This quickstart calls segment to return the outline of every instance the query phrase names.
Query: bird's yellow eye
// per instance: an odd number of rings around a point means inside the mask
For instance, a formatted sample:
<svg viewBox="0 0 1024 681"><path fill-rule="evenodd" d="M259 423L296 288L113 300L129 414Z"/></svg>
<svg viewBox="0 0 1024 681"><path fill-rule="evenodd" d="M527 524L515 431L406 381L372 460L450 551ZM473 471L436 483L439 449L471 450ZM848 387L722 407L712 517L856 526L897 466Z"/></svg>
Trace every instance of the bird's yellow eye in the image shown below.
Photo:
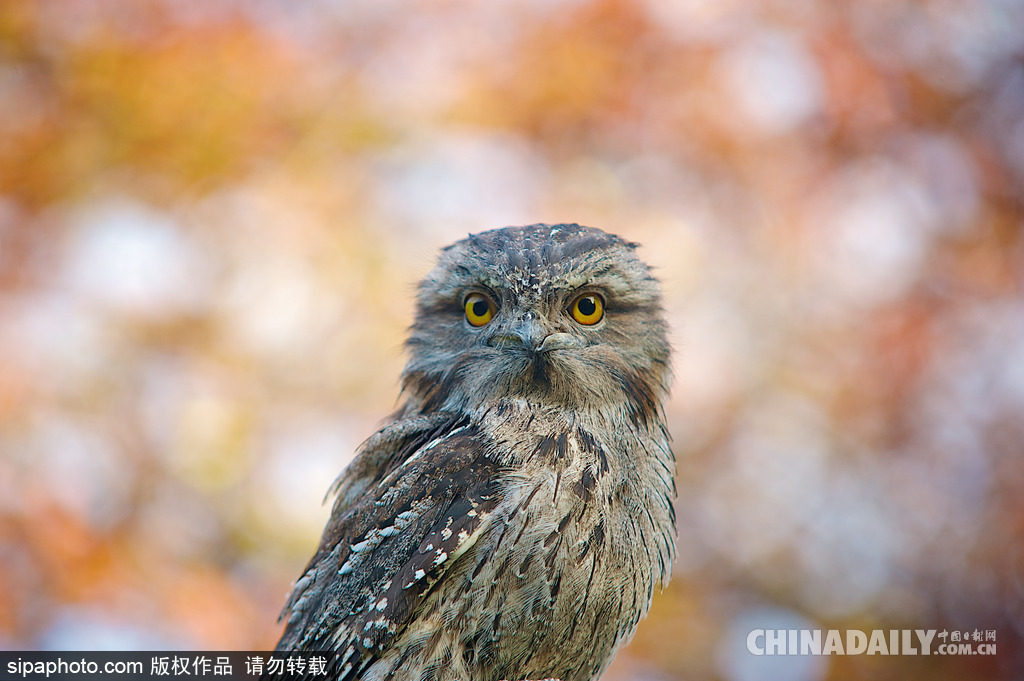
<svg viewBox="0 0 1024 681"><path fill-rule="evenodd" d="M573 303L570 309L571 316L579 323L588 326L597 324L603 317L604 313L604 302L601 296L591 293L579 296Z"/></svg>
<svg viewBox="0 0 1024 681"><path fill-rule="evenodd" d="M471 293L466 297L464 305L466 318L469 323L474 326L479 327L483 326L490 322L493 317L495 310L495 305L490 299L479 293Z"/></svg>

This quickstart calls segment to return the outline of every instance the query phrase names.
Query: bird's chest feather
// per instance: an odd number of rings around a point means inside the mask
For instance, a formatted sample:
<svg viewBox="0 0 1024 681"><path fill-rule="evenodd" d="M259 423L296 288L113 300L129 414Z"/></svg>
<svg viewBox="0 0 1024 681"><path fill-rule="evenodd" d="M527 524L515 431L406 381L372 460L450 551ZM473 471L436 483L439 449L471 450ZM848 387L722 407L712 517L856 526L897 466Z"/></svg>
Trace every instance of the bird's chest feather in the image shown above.
<svg viewBox="0 0 1024 681"><path fill-rule="evenodd" d="M630 637L639 619L646 613L665 558L650 548L655 536L672 536L671 518L650 511L651 497L660 494L638 482L645 477L635 468L656 446L631 448L595 435L590 428L536 417L516 425L514 420L495 430L496 457L507 457L506 478L499 487L507 492L472 550L462 557L469 576L461 583L447 585L434 601L442 620L468 623L467 666L500 670L504 678L538 678L587 679L602 671L612 651Z"/></svg>

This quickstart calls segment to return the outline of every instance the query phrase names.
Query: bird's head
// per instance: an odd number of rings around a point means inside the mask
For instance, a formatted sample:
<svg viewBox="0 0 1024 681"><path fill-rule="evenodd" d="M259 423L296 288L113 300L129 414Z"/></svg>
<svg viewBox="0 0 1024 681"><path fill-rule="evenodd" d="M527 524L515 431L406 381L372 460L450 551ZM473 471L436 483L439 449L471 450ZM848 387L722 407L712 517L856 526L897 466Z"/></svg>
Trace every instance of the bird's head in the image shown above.
<svg viewBox="0 0 1024 681"><path fill-rule="evenodd" d="M407 344L411 356L403 374L403 388L413 409L471 411L503 399L521 399L540 405L621 409L636 422L651 421L667 388L669 351L658 283L634 252L637 245L596 229L573 224L537 225L499 229L472 235L443 249L437 265L420 284L416 316Z"/></svg>

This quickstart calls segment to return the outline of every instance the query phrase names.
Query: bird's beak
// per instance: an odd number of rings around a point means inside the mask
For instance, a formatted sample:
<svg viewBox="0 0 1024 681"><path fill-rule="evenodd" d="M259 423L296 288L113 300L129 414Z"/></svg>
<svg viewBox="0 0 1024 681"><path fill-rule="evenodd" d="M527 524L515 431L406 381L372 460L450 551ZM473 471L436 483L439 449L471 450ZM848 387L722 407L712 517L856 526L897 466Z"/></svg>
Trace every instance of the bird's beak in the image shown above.
<svg viewBox="0 0 1024 681"><path fill-rule="evenodd" d="M545 352L579 346L578 340L568 333L551 333L536 320L528 317L519 321L508 328L502 329L490 337L487 342L493 347L504 348L517 348L530 350L536 352Z"/></svg>
<svg viewBox="0 0 1024 681"><path fill-rule="evenodd" d="M535 318L528 317L517 321L511 325L499 330L487 339L488 345L499 348L517 348L537 351L549 335L547 331Z"/></svg>
<svg viewBox="0 0 1024 681"><path fill-rule="evenodd" d="M576 347L580 347L582 344L577 338L567 333L554 333L546 336L538 349L541 352L545 352Z"/></svg>

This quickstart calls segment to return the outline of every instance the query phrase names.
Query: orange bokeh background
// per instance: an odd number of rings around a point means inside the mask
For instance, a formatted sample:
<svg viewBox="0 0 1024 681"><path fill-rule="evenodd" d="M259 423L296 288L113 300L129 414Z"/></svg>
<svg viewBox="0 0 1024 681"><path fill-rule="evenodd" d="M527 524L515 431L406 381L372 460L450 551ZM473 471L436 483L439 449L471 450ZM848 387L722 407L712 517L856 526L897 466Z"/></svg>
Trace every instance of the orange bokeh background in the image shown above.
<svg viewBox="0 0 1024 681"><path fill-rule="evenodd" d="M679 556L673 581L607 675L612 679L828 680L1017 678L1024 664L1024 8L1020 0L868 0L852 3L800 0L369 1L8 0L0 5L0 649L267 649L278 636L277 610L313 550L328 512L321 497L360 443L395 405L413 289L440 247L468 233L510 224L578 221L637 240L662 279L675 349L675 385L667 410L679 467ZM992 657L753 657L743 643L755 628L995 630L999 654Z"/></svg>

